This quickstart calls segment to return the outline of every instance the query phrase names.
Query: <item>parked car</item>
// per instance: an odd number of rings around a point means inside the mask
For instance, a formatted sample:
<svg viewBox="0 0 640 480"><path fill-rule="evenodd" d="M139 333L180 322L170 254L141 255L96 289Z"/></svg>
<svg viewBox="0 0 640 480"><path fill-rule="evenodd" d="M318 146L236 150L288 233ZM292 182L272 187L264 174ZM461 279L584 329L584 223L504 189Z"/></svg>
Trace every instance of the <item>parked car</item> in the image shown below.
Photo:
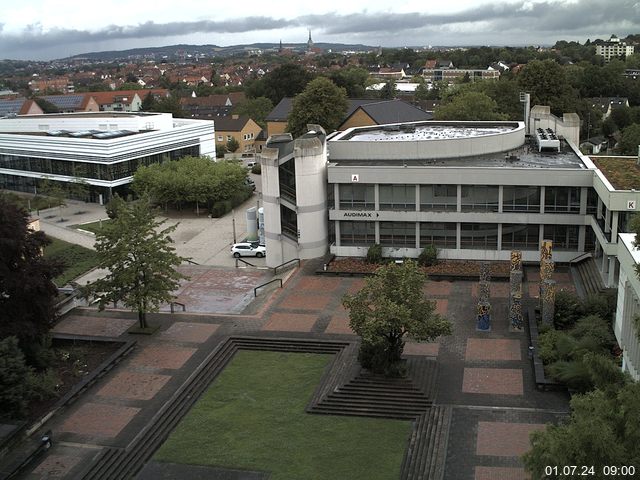
<svg viewBox="0 0 640 480"><path fill-rule="evenodd" d="M266 248L264 245L260 245L256 243L246 242L238 243L232 245L231 250L233 257L238 258L245 256L254 256L260 258L266 256Z"/></svg>
<svg viewBox="0 0 640 480"><path fill-rule="evenodd" d="M250 161L246 163L246 168L250 170L258 163L255 161Z"/></svg>
<svg viewBox="0 0 640 480"><path fill-rule="evenodd" d="M254 181L251 178L247 177L246 176L245 183L244 181L245 185L246 186L252 190L250 191L254 191L256 190L256 186Z"/></svg>

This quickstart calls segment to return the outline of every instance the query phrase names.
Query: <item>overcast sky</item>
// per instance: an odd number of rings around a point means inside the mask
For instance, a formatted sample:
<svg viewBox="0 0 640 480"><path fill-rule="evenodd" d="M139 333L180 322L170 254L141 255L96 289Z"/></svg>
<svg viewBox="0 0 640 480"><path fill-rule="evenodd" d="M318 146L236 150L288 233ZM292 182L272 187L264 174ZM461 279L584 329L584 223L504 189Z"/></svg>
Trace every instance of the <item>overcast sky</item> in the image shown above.
<svg viewBox="0 0 640 480"><path fill-rule="evenodd" d="M630 33L640 33L640 0L444 0L440 1L410 0L327 0L311 2L248 0L237 2L190 0L155 0L149 3L126 0L108 0L104 2L85 0L3 0L0 12L0 58L25 59L54 59L87 52L174 44L178 43L228 45L262 42L305 42L310 28L315 42L358 43L391 47L441 45L549 45L560 39L584 42L588 38L608 38L612 32L622 37Z"/></svg>

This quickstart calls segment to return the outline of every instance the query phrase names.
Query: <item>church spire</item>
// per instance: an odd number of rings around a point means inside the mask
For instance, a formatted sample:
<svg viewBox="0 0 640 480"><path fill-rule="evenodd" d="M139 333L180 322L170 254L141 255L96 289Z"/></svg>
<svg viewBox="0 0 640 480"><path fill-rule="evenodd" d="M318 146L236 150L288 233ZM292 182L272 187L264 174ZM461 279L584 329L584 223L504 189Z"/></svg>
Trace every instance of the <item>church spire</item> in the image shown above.
<svg viewBox="0 0 640 480"><path fill-rule="evenodd" d="M311 34L311 30L309 29L308 31L309 33L307 45L307 51L310 52L313 48L314 45L312 39Z"/></svg>

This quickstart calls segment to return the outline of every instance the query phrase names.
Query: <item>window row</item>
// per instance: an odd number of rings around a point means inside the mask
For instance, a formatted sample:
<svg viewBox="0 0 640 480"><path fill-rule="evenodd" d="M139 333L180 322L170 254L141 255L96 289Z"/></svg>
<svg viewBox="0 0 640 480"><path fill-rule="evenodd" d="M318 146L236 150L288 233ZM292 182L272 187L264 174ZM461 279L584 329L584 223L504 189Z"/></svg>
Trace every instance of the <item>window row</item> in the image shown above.
<svg viewBox="0 0 640 480"><path fill-rule="evenodd" d="M38 172L44 174L72 176L90 179L109 180L115 180L132 176L139 167L161 162L167 159L175 160L185 156L199 156L199 147L195 146L179 149L159 154L155 154L116 163L94 163L33 157L26 157L10 155L0 155L0 168L33 172Z"/></svg>
<svg viewBox="0 0 640 480"><path fill-rule="evenodd" d="M416 248L417 235L419 235L419 248L432 244L440 248L457 248L457 223L421 222L417 231L415 222L379 222L379 242L382 246ZM498 246L498 224L472 223L460 223L460 248L465 249L496 250ZM520 250L535 250L539 248L541 225L502 224L501 239L501 250L522 249ZM376 243L375 222L340 221L340 246L366 246ZM554 249L574 251L578 249L578 239L579 227L570 225L544 225L543 238L553 240Z"/></svg>
<svg viewBox="0 0 640 480"><path fill-rule="evenodd" d="M391 211L457 211L457 185L419 185L419 192L413 184L397 184L391 185L379 184L379 209ZM539 213L541 206L541 188L533 186L503 186L502 212L526 212ZM474 211L499 212L499 186L461 185L461 211L466 212ZM368 210L375 210L375 184L339 184L339 209ZM544 198L545 213L580 213L580 187L546 187ZM588 213L594 213L597 203L597 195L589 189L587 209ZM416 208L419 193L419 209Z"/></svg>

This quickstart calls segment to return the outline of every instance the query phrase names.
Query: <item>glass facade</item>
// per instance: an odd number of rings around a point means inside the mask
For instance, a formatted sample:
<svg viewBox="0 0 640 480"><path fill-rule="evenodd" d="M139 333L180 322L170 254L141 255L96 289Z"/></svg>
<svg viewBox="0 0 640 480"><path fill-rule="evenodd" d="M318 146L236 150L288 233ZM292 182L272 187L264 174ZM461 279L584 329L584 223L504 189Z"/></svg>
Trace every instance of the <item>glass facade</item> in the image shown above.
<svg viewBox="0 0 640 480"><path fill-rule="evenodd" d="M514 186L503 186L503 212L540 212L540 187Z"/></svg>
<svg viewBox="0 0 640 480"><path fill-rule="evenodd" d="M537 250L539 247L539 238L540 226L535 224L528 225L524 224L502 224L502 242L501 249L504 250L518 249L523 250Z"/></svg>
<svg viewBox="0 0 640 480"><path fill-rule="evenodd" d="M375 244L375 222L340 221L340 241L342 246L366 246Z"/></svg>
<svg viewBox="0 0 640 480"><path fill-rule="evenodd" d="M578 214L580 211L580 187L547 187L545 187L545 213L573 213Z"/></svg>
<svg viewBox="0 0 640 480"><path fill-rule="evenodd" d="M372 184L359 184L339 184L339 191L340 209L353 210L373 210L375 207L375 186Z"/></svg>
<svg viewBox="0 0 640 480"><path fill-rule="evenodd" d="M461 223L461 249L468 249L496 250L498 242L498 224L468 223Z"/></svg>
<svg viewBox="0 0 640 480"><path fill-rule="evenodd" d="M292 159L279 166L279 185L281 197L295 204L296 202L296 190L295 167L295 160Z"/></svg>
<svg viewBox="0 0 640 480"><path fill-rule="evenodd" d="M482 211L497 212L499 203L499 186L469 185L462 185L462 211Z"/></svg>
<svg viewBox="0 0 640 480"><path fill-rule="evenodd" d="M0 168L41 173L45 175L57 175L72 176L77 175L87 179L113 181L132 176L139 166L146 166L166 160L175 160L187 156L198 156L200 152L199 146L193 146L118 162L108 163L95 163L72 160L61 160L24 156L0 154Z"/></svg>
<svg viewBox="0 0 640 480"><path fill-rule="evenodd" d="M423 248L429 245L434 245L440 248L456 248L457 224L455 223L421 222L420 225L420 248Z"/></svg>
<svg viewBox="0 0 640 480"><path fill-rule="evenodd" d="M416 224L413 222L380 222L380 243L382 246L395 247L401 247L416 248Z"/></svg>
<svg viewBox="0 0 640 480"><path fill-rule="evenodd" d="M420 185L420 211L457 211L457 185Z"/></svg>
<svg viewBox="0 0 640 480"><path fill-rule="evenodd" d="M380 210L416 211L416 185L401 185L379 185L379 206Z"/></svg>
<svg viewBox="0 0 640 480"><path fill-rule="evenodd" d="M579 227L574 225L544 225L544 238L553 241L553 249L561 251L562 250L578 250L578 239Z"/></svg>
<svg viewBox="0 0 640 480"><path fill-rule="evenodd" d="M298 236L297 218L297 214L293 211L283 205L280 206L281 220L281 229L282 233L292 238L297 240Z"/></svg>

